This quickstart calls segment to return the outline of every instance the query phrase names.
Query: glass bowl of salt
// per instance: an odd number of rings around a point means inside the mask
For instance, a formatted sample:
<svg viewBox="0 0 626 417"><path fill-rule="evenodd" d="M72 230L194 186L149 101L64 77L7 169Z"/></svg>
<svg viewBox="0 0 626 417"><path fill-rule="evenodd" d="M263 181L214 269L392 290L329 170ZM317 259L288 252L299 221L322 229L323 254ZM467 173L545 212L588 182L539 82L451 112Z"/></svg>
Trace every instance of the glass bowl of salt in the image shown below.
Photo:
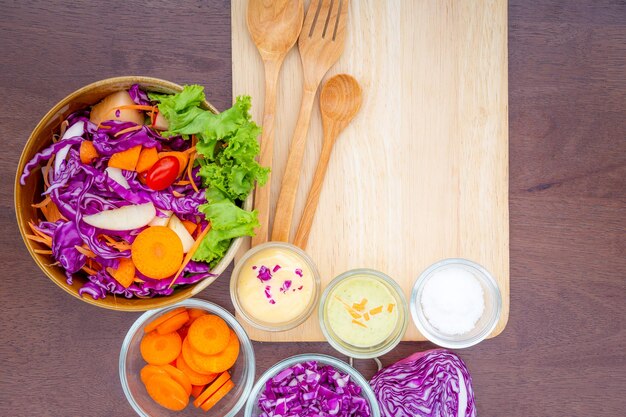
<svg viewBox="0 0 626 417"><path fill-rule="evenodd" d="M493 276L482 266L469 260L460 258L449 258L431 265L418 277L413 287L410 302L411 315L416 326L422 335L432 342L443 347L456 349L470 347L484 340L494 329L500 317L502 300L500 290Z"/></svg>

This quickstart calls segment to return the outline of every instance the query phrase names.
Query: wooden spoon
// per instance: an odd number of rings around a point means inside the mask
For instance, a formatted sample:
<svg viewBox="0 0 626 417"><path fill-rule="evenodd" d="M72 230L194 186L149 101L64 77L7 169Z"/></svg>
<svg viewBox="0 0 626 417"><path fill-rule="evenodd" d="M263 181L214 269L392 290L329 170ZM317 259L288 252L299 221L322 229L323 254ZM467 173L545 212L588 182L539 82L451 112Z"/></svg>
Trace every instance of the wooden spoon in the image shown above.
<svg viewBox="0 0 626 417"><path fill-rule="evenodd" d="M338 74L329 79L322 88L320 96L320 107L324 133L322 149L313 180L306 202L304 211L293 243L305 250L314 217L318 204L321 190L332 150L337 138L359 111L362 101L362 90L356 79L349 74Z"/></svg>
<svg viewBox="0 0 626 417"><path fill-rule="evenodd" d="M312 0L307 11L302 32L299 38L298 45L303 66L304 82L301 106L291 144L287 163L282 180L272 231L272 240L288 242L290 234L296 195L301 171L302 162L314 99L322 79L329 69L339 58L343 52L345 45L346 30L348 14L349 0Z"/></svg>
<svg viewBox="0 0 626 417"><path fill-rule="evenodd" d="M289 50L295 45L303 25L304 13L303 0L250 0L247 11L247 25L252 38L260 54L264 64L265 80L265 94L264 111L260 144L261 148L259 162L263 166L272 167L277 84L281 66ZM268 240L269 230L269 221L271 186L271 177L263 187L256 186L254 204L258 213L260 225L252 239L251 245L255 246Z"/></svg>

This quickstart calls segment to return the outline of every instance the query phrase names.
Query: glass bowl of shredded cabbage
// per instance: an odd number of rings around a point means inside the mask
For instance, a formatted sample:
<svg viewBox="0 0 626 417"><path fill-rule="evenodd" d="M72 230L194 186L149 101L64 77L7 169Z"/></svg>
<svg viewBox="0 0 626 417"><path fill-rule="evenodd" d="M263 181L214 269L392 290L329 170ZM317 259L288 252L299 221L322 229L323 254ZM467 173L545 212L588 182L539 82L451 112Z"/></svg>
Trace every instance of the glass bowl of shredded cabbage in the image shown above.
<svg viewBox="0 0 626 417"><path fill-rule="evenodd" d="M330 415L340 417L380 417L380 411L375 395L365 378L355 369L339 359L321 354L301 354L282 360L267 370L255 384L245 406L244 413L245 417L271 417L289 415L303 415L304 411L319 413L305 415Z"/></svg>
<svg viewBox="0 0 626 417"><path fill-rule="evenodd" d="M116 310L141 311L170 305L194 295L212 283L229 265L244 236L252 235L258 222L251 200L253 186L266 182L268 170L254 161L260 150L257 140L260 129L250 118L250 96L238 97L232 108L220 113L205 100L204 88L198 85L184 86L150 77L119 77L96 82L73 92L53 107L42 119L31 134L22 153L15 180L15 208L19 228L28 250L39 267L49 278L67 292L91 304Z"/></svg>

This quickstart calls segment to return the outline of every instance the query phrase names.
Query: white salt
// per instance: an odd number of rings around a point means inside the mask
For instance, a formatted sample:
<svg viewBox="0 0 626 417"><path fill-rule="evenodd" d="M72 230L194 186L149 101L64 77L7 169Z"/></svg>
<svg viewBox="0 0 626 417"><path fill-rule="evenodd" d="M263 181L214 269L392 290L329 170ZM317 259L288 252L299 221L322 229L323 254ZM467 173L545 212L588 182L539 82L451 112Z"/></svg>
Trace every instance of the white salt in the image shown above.
<svg viewBox="0 0 626 417"><path fill-rule="evenodd" d="M450 335L464 334L472 330L482 315L485 307L482 286L472 273L461 268L451 267L435 272L425 285L422 293L421 302L424 314L431 325L443 333Z"/></svg>

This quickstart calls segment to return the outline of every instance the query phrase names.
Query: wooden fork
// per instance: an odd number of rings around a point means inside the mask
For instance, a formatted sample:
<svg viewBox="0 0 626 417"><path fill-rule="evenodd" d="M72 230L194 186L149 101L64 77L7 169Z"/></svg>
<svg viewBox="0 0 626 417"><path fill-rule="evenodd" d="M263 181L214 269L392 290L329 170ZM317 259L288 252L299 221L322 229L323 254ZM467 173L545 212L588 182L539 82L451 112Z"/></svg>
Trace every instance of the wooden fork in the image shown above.
<svg viewBox="0 0 626 417"><path fill-rule="evenodd" d="M312 0L307 12L298 43L304 75L303 95L298 119L292 139L288 159L281 186L272 232L272 240L289 242L293 213L311 114L316 93L323 77L334 63L339 59L344 50L349 0Z"/></svg>

